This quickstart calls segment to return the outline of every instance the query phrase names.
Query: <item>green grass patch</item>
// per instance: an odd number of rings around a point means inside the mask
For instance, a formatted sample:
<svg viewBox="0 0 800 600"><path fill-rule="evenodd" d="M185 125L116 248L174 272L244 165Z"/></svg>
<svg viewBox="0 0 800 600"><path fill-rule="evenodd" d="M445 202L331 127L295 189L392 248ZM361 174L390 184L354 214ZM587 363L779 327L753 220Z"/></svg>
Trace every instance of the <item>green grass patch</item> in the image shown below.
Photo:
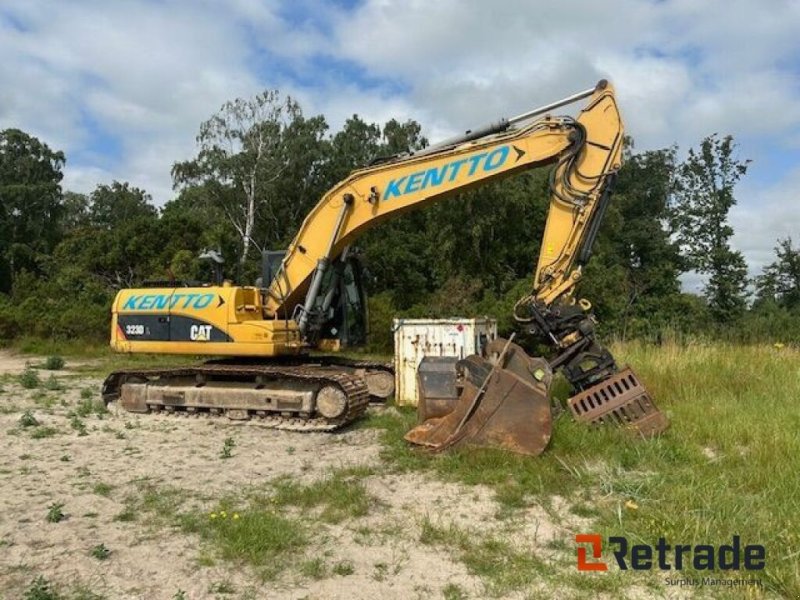
<svg viewBox="0 0 800 600"><path fill-rule="evenodd" d="M290 559L296 556L309 542L310 538L301 522L259 507L253 506L234 512L220 508L211 513L194 512L183 514L180 519L181 528L185 532L197 534L210 546L221 559L248 564L256 568L264 579L271 580L292 563Z"/></svg>
<svg viewBox="0 0 800 600"><path fill-rule="evenodd" d="M320 518L327 523L338 523L346 519L365 516L375 501L368 493L361 478L372 473L370 469L356 469L340 469L329 476L309 484L299 483L289 478L281 478L273 482L274 492L270 500L273 504L282 507L292 507L305 510L316 508L321 508Z"/></svg>

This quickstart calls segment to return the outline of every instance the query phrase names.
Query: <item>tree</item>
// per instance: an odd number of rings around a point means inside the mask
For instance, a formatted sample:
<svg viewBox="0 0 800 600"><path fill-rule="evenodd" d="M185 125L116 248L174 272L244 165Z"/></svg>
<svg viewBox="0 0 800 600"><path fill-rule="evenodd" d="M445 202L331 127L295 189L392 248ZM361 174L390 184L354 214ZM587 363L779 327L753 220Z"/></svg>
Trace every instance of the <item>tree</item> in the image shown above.
<svg viewBox="0 0 800 600"><path fill-rule="evenodd" d="M133 187L127 182L114 181L110 186L101 184L90 194L90 204L88 212L89 221L94 225L106 229L112 229L127 222L140 218L151 219L158 213L151 203L152 199L149 194L139 188Z"/></svg>
<svg viewBox="0 0 800 600"><path fill-rule="evenodd" d="M240 243L239 263L242 267L247 260L252 246L262 249L257 240L261 237L274 240L284 238L286 228L291 225L283 221L281 209L292 206L291 200L278 193L276 189L289 170L294 158L286 148L303 148L303 143L308 141L308 136L298 136L302 114L300 107L291 97L281 98L278 90L268 90L250 99L237 99L223 105L219 112L201 125L197 140L200 149L196 159L174 164L172 171L175 188L203 185L214 203L226 217L238 235ZM305 129L316 142L319 129L324 127L324 120ZM257 228L259 216L265 226L259 235Z"/></svg>
<svg viewBox="0 0 800 600"><path fill-rule="evenodd" d="M718 137L715 133L703 140L698 150L690 149L687 158L678 170L672 204L672 220L682 252L689 266L700 273L710 275L704 291L713 317L719 323L729 323L744 312L746 306L747 268L743 255L729 246L733 230L728 223L729 209L737 203L734 194L735 185L746 173L749 160L741 161L734 157L735 144L732 136Z"/></svg>
<svg viewBox="0 0 800 600"><path fill-rule="evenodd" d="M60 184L65 160L64 152L51 150L46 144L18 129L7 129L0 132L0 291L10 291L15 274L23 270L39 271L39 256L51 252L61 236L60 223L62 207L62 193Z"/></svg>
<svg viewBox="0 0 800 600"><path fill-rule="evenodd" d="M779 240L775 249L777 260L764 268L762 275L756 279L757 300L762 302L770 300L775 302L781 307L793 310L800 308L800 249L794 249L791 238Z"/></svg>

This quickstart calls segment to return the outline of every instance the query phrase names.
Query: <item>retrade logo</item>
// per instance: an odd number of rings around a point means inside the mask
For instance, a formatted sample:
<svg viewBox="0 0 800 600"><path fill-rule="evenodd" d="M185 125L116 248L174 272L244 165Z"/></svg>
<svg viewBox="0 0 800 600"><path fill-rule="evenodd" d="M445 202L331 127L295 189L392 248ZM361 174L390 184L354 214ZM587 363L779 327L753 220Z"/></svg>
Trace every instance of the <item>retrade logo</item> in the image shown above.
<svg viewBox="0 0 800 600"><path fill-rule="evenodd" d="M581 571L608 571L607 563L595 560L601 558L602 550L602 537L598 534L578 534L574 537L577 544L590 544L592 549L592 556L595 561L590 563L587 559L587 547L579 545L577 549L577 568Z"/></svg>
<svg viewBox="0 0 800 600"><path fill-rule="evenodd" d="M647 544L629 544L628 539L621 536L612 536L607 539L614 561L620 570L675 570L680 571L686 568L692 568L697 571L730 570L764 570L766 561L766 548L759 544L742 545L739 535L734 535L731 542L717 546L710 544L669 544L662 536L654 546ZM601 560L603 549L603 538L597 534L576 534L575 539L577 546L577 568L581 571L608 571L608 563ZM588 556L591 549L591 560Z"/></svg>

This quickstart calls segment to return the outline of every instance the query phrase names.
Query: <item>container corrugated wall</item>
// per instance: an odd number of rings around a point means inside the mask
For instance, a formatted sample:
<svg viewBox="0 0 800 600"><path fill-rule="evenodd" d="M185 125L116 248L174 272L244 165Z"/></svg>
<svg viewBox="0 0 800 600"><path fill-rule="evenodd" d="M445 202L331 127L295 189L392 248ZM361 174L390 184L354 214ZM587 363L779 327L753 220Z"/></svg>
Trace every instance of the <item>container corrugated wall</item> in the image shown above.
<svg viewBox="0 0 800 600"><path fill-rule="evenodd" d="M480 353L484 345L497 336L497 323L495 319L485 318L450 318L448 319L394 319L393 326L395 351L394 358L396 384L395 399L398 404L416 406L418 402L417 380L416 375L419 364L425 356L451 356L463 358L472 354Z"/></svg>

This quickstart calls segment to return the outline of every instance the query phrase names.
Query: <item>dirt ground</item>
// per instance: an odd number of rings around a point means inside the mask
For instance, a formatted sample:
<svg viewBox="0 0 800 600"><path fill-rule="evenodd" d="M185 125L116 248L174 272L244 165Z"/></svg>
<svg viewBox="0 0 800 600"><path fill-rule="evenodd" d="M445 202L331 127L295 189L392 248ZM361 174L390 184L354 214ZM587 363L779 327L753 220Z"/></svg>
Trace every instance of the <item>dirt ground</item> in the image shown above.
<svg viewBox="0 0 800 600"><path fill-rule="evenodd" d="M79 376L68 369L56 372L64 390L22 389L16 375L24 369L26 359L0 353L0 411L0 547L0 597L21 598L35 576L42 575L62 589L88 589L107 598L387 598L484 598L484 583L444 549L419 543L422 520L486 532L511 540L521 548L536 547L540 552L560 541L570 549L578 523L553 522L552 512L534 507L511 522L495 518L499 508L488 488L443 483L423 474L381 474L379 430L357 429L335 434L307 434L272 431L256 424L224 420L131 414L113 409L101 419L96 415L86 416L87 435L78 435L67 414L91 391L98 397L101 379ZM352 574L304 578L297 569L288 568L276 581L263 582L247 566L217 560L208 567L201 539L177 530L156 526L154 514L128 522L117 518L125 508L125 499L147 485L176 487L201 504L281 476L310 482L340 468L363 465L378 467L378 473L364 478L368 491L380 502L365 516L335 524L315 523L317 540L310 551L332 564L343 559L352 563ZM20 426L20 416L29 409L42 427L55 428L49 436L37 439ZM50 505L61 502L65 519L55 524L46 520ZM219 454L226 437L236 440L232 459L221 460ZM89 553L100 542L112 552L108 559L100 561ZM51 374L40 371L43 381Z"/></svg>

